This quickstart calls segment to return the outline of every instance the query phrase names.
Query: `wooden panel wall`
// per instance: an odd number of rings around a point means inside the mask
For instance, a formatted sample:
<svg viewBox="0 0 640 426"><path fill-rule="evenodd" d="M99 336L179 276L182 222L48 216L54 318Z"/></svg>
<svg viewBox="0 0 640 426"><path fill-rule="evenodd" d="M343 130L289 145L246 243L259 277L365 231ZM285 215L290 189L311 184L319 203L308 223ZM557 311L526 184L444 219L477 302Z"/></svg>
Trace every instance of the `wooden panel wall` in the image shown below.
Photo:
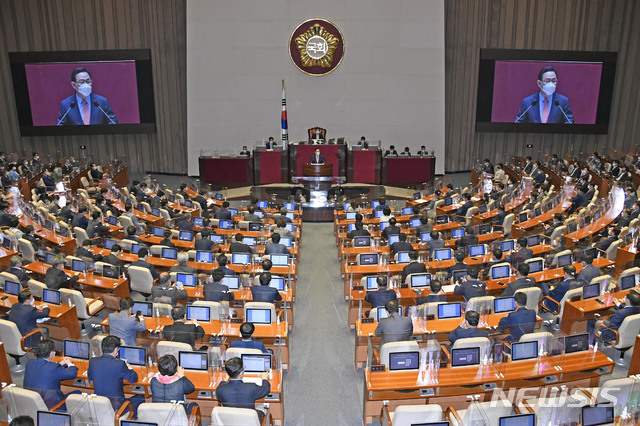
<svg viewBox="0 0 640 426"><path fill-rule="evenodd" d="M594 151L609 152L613 148L627 151L635 149L640 132L640 2L628 0L447 0L445 4L446 122L446 157L445 170L450 171L469 170L476 162L488 157L497 162L508 160L512 155L530 155L536 158L545 154L572 152L578 154ZM486 133L475 133L475 123L479 53L481 48L577 50L618 51L618 60L609 131L608 135L585 135ZM533 148L527 149L526 144L532 144Z"/></svg>
<svg viewBox="0 0 640 426"><path fill-rule="evenodd" d="M1 0L0 5L0 150L29 155L35 150L56 159L61 155L90 156L97 162L106 162L117 157L124 158L133 173L146 171L176 173L187 173L186 149L186 0ZM74 50L91 50L95 49L150 49L152 57L157 133L150 134L37 137L20 137L7 52ZM79 147L84 144L88 147L83 153Z"/></svg>

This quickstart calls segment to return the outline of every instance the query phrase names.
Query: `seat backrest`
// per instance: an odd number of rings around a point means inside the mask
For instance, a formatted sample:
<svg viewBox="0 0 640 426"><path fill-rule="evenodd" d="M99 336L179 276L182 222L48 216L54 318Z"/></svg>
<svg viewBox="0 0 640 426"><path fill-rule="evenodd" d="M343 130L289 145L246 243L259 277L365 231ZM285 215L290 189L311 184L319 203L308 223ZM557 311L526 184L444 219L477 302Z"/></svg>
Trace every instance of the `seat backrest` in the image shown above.
<svg viewBox="0 0 640 426"><path fill-rule="evenodd" d="M177 342L165 341L163 340L158 342L156 350L158 358L159 358L165 355L173 355L179 361L179 351L193 351L193 348L189 344L181 342Z"/></svg>
<svg viewBox="0 0 640 426"><path fill-rule="evenodd" d="M532 333L523 334L520 338L519 342L527 342L538 341L538 348L540 352L548 352L551 348L550 346L554 340L554 336L549 332L536 332Z"/></svg>
<svg viewBox="0 0 640 426"><path fill-rule="evenodd" d="M622 245L623 241L619 239L612 243L606 251L606 259L611 260L615 260L617 252L617 249Z"/></svg>
<svg viewBox="0 0 640 426"><path fill-rule="evenodd" d="M242 353L243 354L261 354L262 352L260 349L250 348L231 347L233 348L228 348L224 354L226 360L229 360L236 357L241 358Z"/></svg>
<svg viewBox="0 0 640 426"><path fill-rule="evenodd" d="M152 307L154 315L160 317L170 317L171 315L171 311L173 308L171 304L165 303L160 303L154 302Z"/></svg>
<svg viewBox="0 0 640 426"><path fill-rule="evenodd" d="M604 282L610 283L612 279L613 278L609 275L603 275L596 277L591 280L590 285L598 283L600 284L600 289L601 291L605 288L603 288Z"/></svg>
<svg viewBox="0 0 640 426"><path fill-rule="evenodd" d="M219 302L209 301L204 301L198 300L194 301L193 305L200 306L205 306L209 307L210 315L211 320L220 320L220 312L224 304ZM228 308L228 303L226 307Z"/></svg>
<svg viewBox="0 0 640 426"><path fill-rule="evenodd" d="M85 229L78 227L74 227L73 229L77 242L78 247L81 247L83 242L88 239L89 239L88 235Z"/></svg>
<svg viewBox="0 0 640 426"><path fill-rule="evenodd" d="M619 349L632 347L635 341L635 337L640 333L640 313L635 315L631 315L626 317L618 329L619 336L618 343L614 346Z"/></svg>
<svg viewBox="0 0 640 426"><path fill-rule="evenodd" d="M129 226L134 226L132 219L130 217L123 215L122 215L118 217L118 221L121 226L126 230Z"/></svg>
<svg viewBox="0 0 640 426"><path fill-rule="evenodd" d="M480 347L480 354L481 360L486 355L488 355L491 349L491 343L489 339L485 337L473 337L469 338L464 338L458 339L453 343L452 349Z"/></svg>
<svg viewBox="0 0 640 426"><path fill-rule="evenodd" d="M626 407L633 390L637 392L640 385L635 378L626 377L628 378L621 378L608 380L601 385L596 400L598 404L604 404L609 402L609 398L605 398L605 395L616 397L616 410L621 410L621 407ZM617 412L613 414L618 417L622 412ZM603 392L604 389L608 389L606 393Z"/></svg>
<svg viewBox="0 0 640 426"><path fill-rule="evenodd" d="M150 254L153 256L161 256L162 254L162 249L166 246L158 245L151 245L149 249Z"/></svg>
<svg viewBox="0 0 640 426"><path fill-rule="evenodd" d="M582 296L583 291L582 286L578 288L572 289L567 291L560 302L559 317L562 318L564 308L566 300L571 300L573 297L578 296Z"/></svg>
<svg viewBox="0 0 640 426"><path fill-rule="evenodd" d="M382 365L389 366L389 354L399 352L406 352L419 351L419 347L418 342L414 341L400 341L398 342L389 342L382 345L380 349L380 361Z"/></svg>
<svg viewBox="0 0 640 426"><path fill-rule="evenodd" d="M37 411L49 411L40 394L37 392L14 386L6 386L2 391L2 395L3 405L8 406L8 415L14 418L23 415L27 415L37 420Z"/></svg>
<svg viewBox="0 0 640 426"><path fill-rule="evenodd" d="M18 243L19 249L22 255L22 257L30 262L35 262L35 251L30 241L27 240L23 238L19 238L21 239L18 239Z"/></svg>
<svg viewBox="0 0 640 426"><path fill-rule="evenodd" d="M442 408L436 404L430 404L428 405L402 405L397 407L391 416L393 425L408 425L420 423L442 421L443 417Z"/></svg>
<svg viewBox="0 0 640 426"><path fill-rule="evenodd" d="M16 283L20 283L20 280L13 274L3 271L4 272L0 272L0 285L4 286L5 281L11 281Z"/></svg>
<svg viewBox="0 0 640 426"><path fill-rule="evenodd" d="M492 311L494 307L495 296L483 296L479 297L475 297L468 300L465 311L475 311L479 313L488 313Z"/></svg>
<svg viewBox="0 0 640 426"><path fill-rule="evenodd" d="M618 283L620 283L621 279L627 276L634 275L640 275L640 267L632 267L634 268L630 268L623 271L622 272L618 278Z"/></svg>
<svg viewBox="0 0 640 426"><path fill-rule="evenodd" d="M86 302L83 296L79 291L70 289L60 288L61 301L71 300L74 305L75 305L78 318L82 320L90 318L90 315L87 314Z"/></svg>
<svg viewBox="0 0 640 426"><path fill-rule="evenodd" d="M130 266L128 270L130 278L130 285L132 290L137 291L143 293L150 294L153 286L153 278L150 271L145 268L133 266Z"/></svg>
<svg viewBox="0 0 640 426"><path fill-rule="evenodd" d="M73 424L88 424L98 426L112 426L114 423L115 413L111 404L110 400L106 397L93 394L89 395L71 394L66 398L67 413L73 413Z"/></svg>
<svg viewBox="0 0 640 426"><path fill-rule="evenodd" d="M242 425L247 426L260 426L258 415L256 410L243 408L223 407L219 406L213 408L211 416L211 425L214 426Z"/></svg>
<svg viewBox="0 0 640 426"><path fill-rule="evenodd" d="M466 410L462 419L464 425L469 424L487 424L491 426L498 425L500 417L511 415L513 412L513 407L511 403L501 398L498 402L487 401L485 402L472 402Z"/></svg>
<svg viewBox="0 0 640 426"><path fill-rule="evenodd" d="M44 284L36 280L30 279L28 283L29 288L34 297L39 298L37 299L42 299L43 295L43 290L47 288L48 287Z"/></svg>
<svg viewBox="0 0 640 426"><path fill-rule="evenodd" d="M566 226L562 225L555 228L550 236L550 240L553 241L565 233L567 229Z"/></svg>
<svg viewBox="0 0 640 426"><path fill-rule="evenodd" d="M271 318L272 322L276 322L275 315L276 315L275 304L264 302L247 302L246 304L245 302L244 313L244 317L247 318L247 309L270 309L271 311Z"/></svg>
<svg viewBox="0 0 640 426"><path fill-rule="evenodd" d="M188 419L185 410L181 404L163 403L143 403L138 408L138 421L143 422L158 423L159 425L188 426Z"/></svg>
<svg viewBox="0 0 640 426"><path fill-rule="evenodd" d="M519 289L514 293L522 293L526 294L527 298L527 303L526 305L527 309L533 309L537 314L538 312L539 303L541 295L541 289L538 287L528 287L530 288Z"/></svg>
<svg viewBox="0 0 640 426"><path fill-rule="evenodd" d="M22 336L16 324L11 321L5 320L0 319L0 338L5 346L6 352L11 355L24 356L27 352L22 350L21 342Z"/></svg>
<svg viewBox="0 0 640 426"><path fill-rule="evenodd" d="M511 213L506 216L503 222L503 235L508 236L506 235L511 235L511 229L515 218L515 214Z"/></svg>

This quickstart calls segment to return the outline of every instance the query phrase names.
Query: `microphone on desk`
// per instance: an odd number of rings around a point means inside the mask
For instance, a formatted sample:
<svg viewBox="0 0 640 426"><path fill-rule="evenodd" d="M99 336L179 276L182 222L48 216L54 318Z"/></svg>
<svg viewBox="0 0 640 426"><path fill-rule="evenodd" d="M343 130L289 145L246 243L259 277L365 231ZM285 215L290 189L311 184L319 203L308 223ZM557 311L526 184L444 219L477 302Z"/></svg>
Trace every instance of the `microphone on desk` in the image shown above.
<svg viewBox="0 0 640 426"><path fill-rule="evenodd" d="M536 105L537 105L538 101L537 100L533 100L531 103L531 105L519 116L517 118L515 122L516 123L518 123L525 115L530 109Z"/></svg>
<svg viewBox="0 0 640 426"><path fill-rule="evenodd" d="M564 116L567 121L565 124L573 124L573 121L570 119L569 118L560 104L559 100L555 100L554 103L557 107L559 107Z"/></svg>
<svg viewBox="0 0 640 426"><path fill-rule="evenodd" d="M65 113L58 121L57 126L60 126L62 122L66 117L70 111L71 109L76 108L74 107L78 104L75 102L71 102L69 107Z"/></svg>
<svg viewBox="0 0 640 426"><path fill-rule="evenodd" d="M98 107L103 114L109 119L111 125L112 124L117 124L104 110L100 105L98 101L96 100L95 100L91 103L96 107Z"/></svg>

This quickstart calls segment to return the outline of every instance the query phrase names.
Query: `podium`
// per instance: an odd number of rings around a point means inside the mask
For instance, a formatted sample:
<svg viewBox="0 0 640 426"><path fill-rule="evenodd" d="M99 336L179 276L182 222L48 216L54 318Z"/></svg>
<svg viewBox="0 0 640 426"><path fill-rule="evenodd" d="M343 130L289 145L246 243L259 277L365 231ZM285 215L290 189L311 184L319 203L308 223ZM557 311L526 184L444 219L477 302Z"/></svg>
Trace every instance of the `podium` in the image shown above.
<svg viewBox="0 0 640 426"><path fill-rule="evenodd" d="M333 176L333 164L303 164L303 177L329 177Z"/></svg>

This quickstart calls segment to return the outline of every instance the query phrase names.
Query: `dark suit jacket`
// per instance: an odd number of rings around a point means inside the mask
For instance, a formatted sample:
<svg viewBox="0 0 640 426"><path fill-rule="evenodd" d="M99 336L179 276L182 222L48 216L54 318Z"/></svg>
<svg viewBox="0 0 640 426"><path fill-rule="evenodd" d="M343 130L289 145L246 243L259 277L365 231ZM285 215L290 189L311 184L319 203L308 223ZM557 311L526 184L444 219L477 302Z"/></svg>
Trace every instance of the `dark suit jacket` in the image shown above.
<svg viewBox="0 0 640 426"><path fill-rule="evenodd" d="M577 279L585 283L589 285L592 279L602 275L601 270L597 267L593 265L586 265L578 274Z"/></svg>
<svg viewBox="0 0 640 426"><path fill-rule="evenodd" d="M110 253L109 255L105 256L102 260L102 262L110 264L114 266L122 267L124 264L121 260L117 258L114 254Z"/></svg>
<svg viewBox="0 0 640 426"><path fill-rule="evenodd" d="M399 341L409 341L413 332L412 318L399 316L397 313L392 313L388 318L384 318L379 322L375 331L375 335L381 337L381 340L380 347L385 343Z"/></svg>
<svg viewBox="0 0 640 426"><path fill-rule="evenodd" d="M195 239L195 250L206 251L211 251L212 248L214 244L210 239L206 238Z"/></svg>
<svg viewBox="0 0 640 426"><path fill-rule="evenodd" d="M214 212L214 219L230 220L232 219L232 215L230 211L226 208L222 208L217 210Z"/></svg>
<svg viewBox="0 0 640 426"><path fill-rule="evenodd" d="M463 328L459 326L455 329L449 334L449 339L452 345L453 345L456 340L464 338L481 337L488 337L488 333L487 330L477 329L479 328L473 327Z"/></svg>
<svg viewBox="0 0 640 426"><path fill-rule="evenodd" d="M83 229L86 230L89 222L87 217L84 214L80 213L76 213L73 218L71 224L72 228L78 227Z"/></svg>
<svg viewBox="0 0 640 426"><path fill-rule="evenodd" d="M536 314L534 310L530 310L524 307L522 307L517 310L510 313L505 317L501 318L498 325L502 329L510 328L510 335L505 340L509 342L517 342L523 334L532 333L536 324Z"/></svg>
<svg viewBox="0 0 640 426"><path fill-rule="evenodd" d="M21 283L25 284L29 281L29 277L26 274L21 268L12 267L8 269L5 272L15 275Z"/></svg>
<svg viewBox="0 0 640 426"><path fill-rule="evenodd" d="M397 225L388 225L382 232L382 236L383 236L387 239L388 239L390 235L397 235L401 233L401 228Z"/></svg>
<svg viewBox="0 0 640 426"><path fill-rule="evenodd" d="M138 259L138 260L132 263L131 266L133 266L145 268L149 270L154 280L159 278L159 274L155 269L153 265L141 259Z"/></svg>
<svg viewBox="0 0 640 426"><path fill-rule="evenodd" d="M266 247L265 248L265 253L266 255L273 254L285 254L290 255L290 252L288 248L283 244L278 243L278 244L271 243L267 243Z"/></svg>
<svg viewBox="0 0 640 426"><path fill-rule="evenodd" d="M474 203L471 201L466 201L457 211L457 215L461 216L465 216L469 208L473 207Z"/></svg>
<svg viewBox="0 0 640 426"><path fill-rule="evenodd" d="M51 267L45 272L44 284L50 289L58 289L69 280L69 278L64 271L53 267ZM77 281L77 277L74 277L70 280Z"/></svg>
<svg viewBox="0 0 640 426"><path fill-rule="evenodd" d="M216 396L223 406L229 407L240 408L255 409L255 401L264 397L270 393L270 384L268 380L263 380L261 386L253 383L245 383L241 380L230 380L227 382L221 382L216 389Z"/></svg>
<svg viewBox="0 0 640 426"><path fill-rule="evenodd" d="M282 297L276 288L271 287L262 285L251 287L252 297L252 301L256 302L260 302L275 303L275 301L281 301Z"/></svg>
<svg viewBox="0 0 640 426"><path fill-rule="evenodd" d="M247 340L249 341L241 340L234 340L229 344L229 348L238 348L259 349L264 353L268 353L268 351L265 347L263 342L261 341Z"/></svg>
<svg viewBox="0 0 640 426"><path fill-rule="evenodd" d="M426 265L423 263L419 263L421 262L414 261L405 266L402 271L401 276L401 283L405 283L407 275L417 273L425 273L426 271Z"/></svg>
<svg viewBox="0 0 640 426"><path fill-rule="evenodd" d="M117 120L106 98L93 93L92 93L87 101L90 105L90 125L117 124ZM61 101L59 115L58 117L59 125L84 125L84 124L80 110L80 106L77 102L76 94L74 93L73 95ZM93 101L97 101L99 105L106 114L107 116L97 106L93 105ZM71 109L70 107L72 102L76 105ZM61 118L67 113L66 117L63 119Z"/></svg>
<svg viewBox="0 0 640 426"><path fill-rule="evenodd" d="M42 318L47 318L49 315L49 308L45 307L42 311L38 311L35 307L19 303L15 303L12 307L8 315L8 320L14 322L23 336L37 328L36 320ZM31 346L37 342L38 336L31 336L37 338L35 339L29 338L25 343L27 346Z"/></svg>
<svg viewBox="0 0 640 426"><path fill-rule="evenodd" d="M173 324L164 327L163 332L166 340L176 342L186 343L192 346L194 346L196 340L201 339L204 335L204 329L199 325L197 326L193 324L182 322L174 322Z"/></svg>
<svg viewBox="0 0 640 426"><path fill-rule="evenodd" d="M510 283L506 287L501 296L502 297L510 297L514 295L516 291L522 289L536 286L536 282L535 278L531 277L521 277Z"/></svg>
<svg viewBox="0 0 640 426"><path fill-rule="evenodd" d="M78 367L74 366L63 366L56 362L51 362L45 359L33 359L28 362L25 370L24 383L24 388L38 392L42 397L48 409L54 406L64 399L64 395L60 389L60 381L72 379L76 378L78 371Z"/></svg>
<svg viewBox="0 0 640 426"><path fill-rule="evenodd" d="M640 314L640 307L626 306L623 308L616 311L610 318L606 323L608 327L614 330L618 330L625 318L632 315ZM604 341L615 341L615 334L608 330L603 330L601 334L600 339Z"/></svg>
<svg viewBox="0 0 640 426"><path fill-rule="evenodd" d="M252 253L254 252L252 247L246 244L237 242L234 242L229 245L229 252L232 253Z"/></svg>
<svg viewBox="0 0 640 426"><path fill-rule="evenodd" d="M170 286L162 284L163 285L157 285L152 287L152 300L157 303L168 303L175 307L177 300L184 300L188 298L187 292L184 288L180 290L175 286Z"/></svg>
<svg viewBox="0 0 640 426"><path fill-rule="evenodd" d="M393 243L390 247L391 252L395 253L402 252L407 252L413 250L413 247L411 243L403 242L398 241L398 242Z"/></svg>
<svg viewBox="0 0 640 426"><path fill-rule="evenodd" d="M364 229L360 230L355 229L353 230L348 232L346 236L348 236L346 237L352 239L356 236L370 236L370 234L368 230Z"/></svg>
<svg viewBox="0 0 640 426"><path fill-rule="evenodd" d="M430 240L426 243L429 248L430 253L433 253L434 250L444 248L446 244L444 240L440 239L436 240Z"/></svg>
<svg viewBox="0 0 640 426"><path fill-rule="evenodd" d="M79 257L87 258L94 262L102 260L102 256L98 254L95 254L86 248L81 246L77 248L76 252L76 256Z"/></svg>
<svg viewBox="0 0 640 426"><path fill-rule="evenodd" d="M53 190L55 187L55 180L49 175L43 175L42 178L44 184L47 189L49 189Z"/></svg>
<svg viewBox="0 0 640 426"><path fill-rule="evenodd" d="M568 98L555 92L551 97L549 105L550 108L547 123L567 123L567 120L564 115L565 113L569 120L569 124L573 124L574 120L572 110ZM520 117L524 112L524 116L517 122L526 123L541 123L540 108L540 104L539 103L530 108L532 101L539 101L539 91L534 94L529 96L524 99L516 117ZM554 105L556 100L559 101L559 106ZM564 109L564 114L563 113L560 108Z"/></svg>
<svg viewBox="0 0 640 426"><path fill-rule="evenodd" d="M310 161L310 164L325 164L326 162L325 158L323 155L319 155L318 159L315 154L311 157Z"/></svg>
<svg viewBox="0 0 640 426"><path fill-rule="evenodd" d="M234 300L234 294L231 292L229 292L229 287L220 283L212 282L214 283L205 283L203 287L203 291L204 297L206 301L212 301L216 302L225 301L230 301Z"/></svg>
<svg viewBox="0 0 640 426"><path fill-rule="evenodd" d="M606 238L601 240L596 243L596 248L600 250L605 251L608 249L611 244L617 240L617 238L612 236L610 236Z"/></svg>
<svg viewBox="0 0 640 426"><path fill-rule="evenodd" d="M454 292L455 295L463 295L465 302L474 297L481 297L486 295L486 284L483 282L475 280L468 280L470 281L463 282L459 285L455 287Z"/></svg>
<svg viewBox="0 0 640 426"><path fill-rule="evenodd" d="M383 288L376 291L370 291L366 293L365 297L365 301L369 302L372 308L378 307L383 308L386 303L391 300L395 300L397 298L396 293L392 290Z"/></svg>
<svg viewBox="0 0 640 426"><path fill-rule="evenodd" d="M107 354L103 354L102 357L95 357L90 359L87 373L89 379L93 381L94 389L95 394L109 398L114 409L117 410L123 404L124 400L123 382L135 383L138 379L138 374L133 370L128 369L124 361Z"/></svg>

